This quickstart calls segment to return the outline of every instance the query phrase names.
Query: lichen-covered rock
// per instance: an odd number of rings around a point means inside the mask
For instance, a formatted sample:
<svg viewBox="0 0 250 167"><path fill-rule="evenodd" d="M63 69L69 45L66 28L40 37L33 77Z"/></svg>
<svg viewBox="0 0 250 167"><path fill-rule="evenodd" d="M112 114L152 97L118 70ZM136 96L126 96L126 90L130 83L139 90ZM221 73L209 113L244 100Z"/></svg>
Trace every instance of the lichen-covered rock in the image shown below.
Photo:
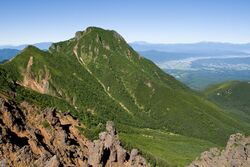
<svg viewBox="0 0 250 167"><path fill-rule="evenodd" d="M106 127L106 132L99 133L99 139L94 141L90 141L81 134L78 129L79 127L84 128L78 121L69 114L58 114L54 108L47 108L40 112L36 107L24 102L19 105L6 99L0 97L0 166L17 166L21 167L34 166L41 167L78 166L90 166L94 167L105 166L113 166L117 167L122 166L132 167L143 166L148 166L147 161L139 155L137 151L132 150L131 155L121 146L113 122L107 122Z"/></svg>
<svg viewBox="0 0 250 167"><path fill-rule="evenodd" d="M191 163L188 167L250 167L250 137L246 137L243 135L239 133L230 136L226 148L222 151L216 148L213 148L208 151L203 152L200 157Z"/></svg>

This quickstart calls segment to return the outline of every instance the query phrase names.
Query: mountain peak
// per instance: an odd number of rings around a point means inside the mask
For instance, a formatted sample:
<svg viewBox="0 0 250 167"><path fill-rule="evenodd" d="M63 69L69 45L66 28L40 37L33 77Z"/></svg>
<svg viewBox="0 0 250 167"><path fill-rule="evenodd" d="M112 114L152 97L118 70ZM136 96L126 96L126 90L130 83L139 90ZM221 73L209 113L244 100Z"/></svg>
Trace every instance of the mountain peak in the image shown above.
<svg viewBox="0 0 250 167"><path fill-rule="evenodd" d="M22 50L40 50L40 49L33 45L28 45Z"/></svg>
<svg viewBox="0 0 250 167"><path fill-rule="evenodd" d="M29 45L25 47L20 53L39 53L43 51L41 50L35 46L33 45Z"/></svg>
<svg viewBox="0 0 250 167"><path fill-rule="evenodd" d="M75 34L75 38L78 40L82 37L90 33L101 35L105 35L106 37L111 38L113 37L119 40L123 40L125 41L121 35L115 31L113 30L108 30L101 28L92 26L87 28L85 29L87 30L81 31L77 31Z"/></svg>
<svg viewBox="0 0 250 167"><path fill-rule="evenodd" d="M90 26L86 28L87 33L89 31L97 30L98 31L105 31L105 29L98 27L92 26Z"/></svg>
<svg viewBox="0 0 250 167"><path fill-rule="evenodd" d="M94 27L92 26L85 29L87 30L84 31L77 31L75 34L75 38L78 40L83 36L88 33L92 32L93 31L106 31L103 29L98 27Z"/></svg>

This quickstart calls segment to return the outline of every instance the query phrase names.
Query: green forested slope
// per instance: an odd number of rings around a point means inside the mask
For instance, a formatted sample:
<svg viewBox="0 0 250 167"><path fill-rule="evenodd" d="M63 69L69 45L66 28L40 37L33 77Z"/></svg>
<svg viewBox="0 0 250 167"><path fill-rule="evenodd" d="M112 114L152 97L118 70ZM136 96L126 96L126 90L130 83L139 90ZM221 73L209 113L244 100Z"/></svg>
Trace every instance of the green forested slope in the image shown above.
<svg viewBox="0 0 250 167"><path fill-rule="evenodd" d="M235 115L236 115L247 122L250 122L250 83L245 81L230 81L215 85L214 85L210 87L205 90L205 95L210 99L222 107L223 107L228 111L229 111Z"/></svg>

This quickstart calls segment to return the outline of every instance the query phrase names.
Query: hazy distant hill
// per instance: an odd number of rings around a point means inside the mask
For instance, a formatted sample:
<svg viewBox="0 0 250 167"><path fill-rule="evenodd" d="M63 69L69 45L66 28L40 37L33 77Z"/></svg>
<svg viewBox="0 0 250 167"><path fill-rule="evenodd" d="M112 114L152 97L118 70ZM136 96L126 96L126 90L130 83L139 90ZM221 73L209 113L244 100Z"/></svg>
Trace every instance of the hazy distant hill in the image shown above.
<svg viewBox="0 0 250 167"><path fill-rule="evenodd" d="M250 52L250 43L242 44L223 43L217 42L201 42L197 43L177 44L155 44L144 42L134 42L129 44L136 50L139 51L146 51L153 50L167 52L184 52L184 53L188 52L192 52L201 53L209 51L210 52L214 52L214 53L227 51L242 52Z"/></svg>
<svg viewBox="0 0 250 167"><path fill-rule="evenodd" d="M21 50L28 46L30 44L24 44L22 45L16 45L18 46L12 45L0 45L0 49L6 49L6 48L10 49L14 49ZM31 45L38 47L36 48L38 48L42 50L48 50L52 43L53 42L40 42L42 43L37 43Z"/></svg>
<svg viewBox="0 0 250 167"><path fill-rule="evenodd" d="M8 60L12 58L23 49L29 45L27 44L23 44L25 45L12 46L14 45L0 45L0 63ZM38 43L32 45L42 50L48 50L52 43L50 42L41 42L43 43Z"/></svg>
<svg viewBox="0 0 250 167"><path fill-rule="evenodd" d="M249 49L250 44L240 44L218 43L208 43L186 44L159 44L137 43L130 44L143 56L155 62L162 69L187 85L192 88L200 90L212 84L223 82L229 80L250 80L250 58Z"/></svg>
<svg viewBox="0 0 250 167"><path fill-rule="evenodd" d="M0 49L0 63L4 61L6 61L10 59L16 55L18 52L19 54L19 50L13 49Z"/></svg>

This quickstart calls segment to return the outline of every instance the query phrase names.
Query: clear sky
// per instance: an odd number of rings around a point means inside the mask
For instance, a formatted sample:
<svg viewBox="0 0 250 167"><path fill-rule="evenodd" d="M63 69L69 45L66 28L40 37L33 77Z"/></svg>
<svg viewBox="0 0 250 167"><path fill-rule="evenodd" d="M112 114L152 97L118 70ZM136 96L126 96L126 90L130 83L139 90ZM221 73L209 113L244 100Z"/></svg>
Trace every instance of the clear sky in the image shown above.
<svg viewBox="0 0 250 167"><path fill-rule="evenodd" d="M32 43L50 41L58 41L67 39L73 37L75 32L79 30L83 30L89 26L97 26L118 31L128 42L137 41L145 41L153 43L187 43L203 41L211 41L241 43L250 42L250 0L0 0L0 45L9 44L17 44Z"/></svg>

